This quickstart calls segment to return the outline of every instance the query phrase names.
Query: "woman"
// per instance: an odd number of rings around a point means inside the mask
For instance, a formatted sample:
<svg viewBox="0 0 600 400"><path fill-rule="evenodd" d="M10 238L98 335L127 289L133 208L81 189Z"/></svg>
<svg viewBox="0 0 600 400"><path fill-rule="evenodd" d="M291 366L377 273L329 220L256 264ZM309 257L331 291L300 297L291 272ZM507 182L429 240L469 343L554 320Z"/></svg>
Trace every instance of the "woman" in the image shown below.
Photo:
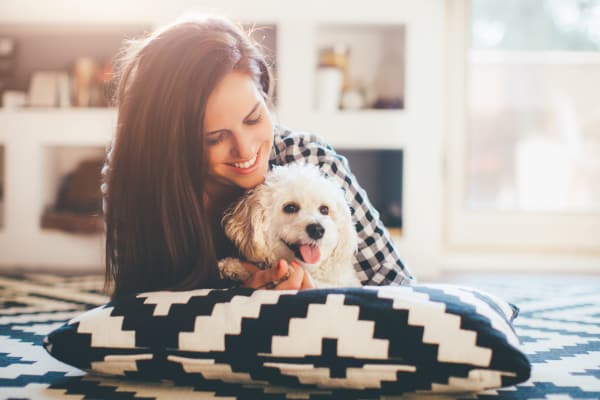
<svg viewBox="0 0 600 400"><path fill-rule="evenodd" d="M400 260L378 215L350 172L346 160L314 135L292 132L274 124L268 105L272 82L267 64L259 50L240 29L227 20L217 17L205 17L178 21L155 32L146 39L133 42L125 51L116 70L118 119L116 135L103 170L106 230L106 283L114 286L113 296L145 291L165 289L184 290L198 288L228 286L220 279L216 265L218 259L236 254L236 250L224 235L220 222L225 210L247 190L260 184L271 166L302 160L318 165L325 174L334 176L345 189L351 204L360 240L356 263L357 273L363 284L398 284L410 282L413 278ZM288 269L288 264L282 260L273 269L261 270L250 264L245 265L253 275L244 285L252 288L301 289L313 287L311 277L302 268Z"/></svg>

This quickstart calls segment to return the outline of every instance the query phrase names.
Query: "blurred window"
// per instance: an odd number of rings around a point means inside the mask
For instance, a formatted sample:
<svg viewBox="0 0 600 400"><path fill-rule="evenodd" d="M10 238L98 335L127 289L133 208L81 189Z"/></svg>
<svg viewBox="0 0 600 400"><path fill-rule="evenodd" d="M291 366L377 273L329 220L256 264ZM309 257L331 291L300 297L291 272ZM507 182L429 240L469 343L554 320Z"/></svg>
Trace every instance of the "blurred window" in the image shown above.
<svg viewBox="0 0 600 400"><path fill-rule="evenodd" d="M471 0L470 45L467 68L468 118L466 181L466 207L472 210L502 210L536 212L600 212L600 0Z"/></svg>

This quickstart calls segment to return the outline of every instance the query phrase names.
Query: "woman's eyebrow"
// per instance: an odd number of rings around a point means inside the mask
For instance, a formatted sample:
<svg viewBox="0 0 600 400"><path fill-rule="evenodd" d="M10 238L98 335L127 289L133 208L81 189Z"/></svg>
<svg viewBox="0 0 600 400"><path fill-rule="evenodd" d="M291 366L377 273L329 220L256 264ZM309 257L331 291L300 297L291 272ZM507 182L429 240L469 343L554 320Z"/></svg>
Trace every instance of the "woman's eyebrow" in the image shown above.
<svg viewBox="0 0 600 400"><path fill-rule="evenodd" d="M261 102L257 102L253 107L249 113L244 117L244 120L248 119L256 110L259 107L260 103ZM205 134L208 135L209 135L217 133L227 129L218 129L216 130L210 131Z"/></svg>

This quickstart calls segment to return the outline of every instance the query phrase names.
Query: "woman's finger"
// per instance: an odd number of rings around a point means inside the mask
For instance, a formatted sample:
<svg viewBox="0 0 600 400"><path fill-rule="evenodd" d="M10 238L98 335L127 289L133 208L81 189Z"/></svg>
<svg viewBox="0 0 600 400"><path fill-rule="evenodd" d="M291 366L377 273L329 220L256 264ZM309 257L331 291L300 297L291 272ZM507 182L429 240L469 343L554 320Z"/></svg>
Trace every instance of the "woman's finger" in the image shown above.
<svg viewBox="0 0 600 400"><path fill-rule="evenodd" d="M255 271L251 277L243 283L243 287L248 287L256 289L263 288L272 288L276 286L279 282L283 280L288 273L288 264L284 260L280 260L280 262L276 266L266 270L262 270L255 267Z"/></svg>
<svg viewBox="0 0 600 400"><path fill-rule="evenodd" d="M300 289L302 290L304 289L308 289L315 288L316 286L312 277L308 271L304 271L304 274Z"/></svg>
<svg viewBox="0 0 600 400"><path fill-rule="evenodd" d="M301 287L304 278L305 272L302 267L298 266L291 273L288 279L276 286L276 289L285 290L299 290Z"/></svg>

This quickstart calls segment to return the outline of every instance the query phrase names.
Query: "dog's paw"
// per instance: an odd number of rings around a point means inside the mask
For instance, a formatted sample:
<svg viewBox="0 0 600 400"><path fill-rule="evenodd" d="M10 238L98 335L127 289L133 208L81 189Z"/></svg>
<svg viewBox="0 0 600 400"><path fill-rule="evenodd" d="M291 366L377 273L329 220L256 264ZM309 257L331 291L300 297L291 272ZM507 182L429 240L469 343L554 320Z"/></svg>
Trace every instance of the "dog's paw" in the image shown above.
<svg viewBox="0 0 600 400"><path fill-rule="evenodd" d="M251 277L251 275L243 266L240 260L236 258L226 258L218 261L218 268L222 279L229 279L235 281L245 281Z"/></svg>

